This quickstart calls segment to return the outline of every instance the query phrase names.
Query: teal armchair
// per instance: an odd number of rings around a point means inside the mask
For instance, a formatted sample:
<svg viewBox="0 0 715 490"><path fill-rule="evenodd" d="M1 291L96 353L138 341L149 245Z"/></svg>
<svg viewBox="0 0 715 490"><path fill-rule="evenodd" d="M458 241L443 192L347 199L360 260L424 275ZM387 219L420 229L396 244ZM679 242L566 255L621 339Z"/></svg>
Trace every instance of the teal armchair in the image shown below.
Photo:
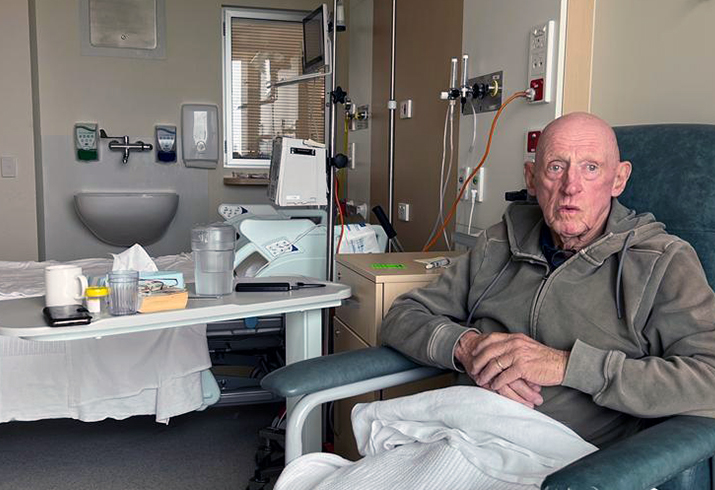
<svg viewBox="0 0 715 490"><path fill-rule="evenodd" d="M651 212L666 225L667 230L689 241L697 250L711 286L715 280L715 125L681 124L627 126L615 128L623 160L632 161L633 172L625 193L620 198L621 202L639 212ZM543 482L542 490L647 490L656 487L660 490L713 490L713 476L711 458L715 453L715 419L690 416L674 416L654 425L623 441L579 460L551 475ZM286 463L301 454L300 432L303 420L311 409L325 402L400 384L440 373L438 369L417 365L392 349L380 347L337 354L309 360L287 366L266 376L261 383L263 387L283 397L301 397L289 421L286 436Z"/></svg>

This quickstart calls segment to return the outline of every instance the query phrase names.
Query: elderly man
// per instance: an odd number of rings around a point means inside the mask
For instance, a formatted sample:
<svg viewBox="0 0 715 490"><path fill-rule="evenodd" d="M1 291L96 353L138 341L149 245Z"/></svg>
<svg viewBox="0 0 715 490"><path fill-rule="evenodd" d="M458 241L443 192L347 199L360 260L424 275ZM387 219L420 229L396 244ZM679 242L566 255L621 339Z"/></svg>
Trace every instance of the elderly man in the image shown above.
<svg viewBox="0 0 715 490"><path fill-rule="evenodd" d="M431 285L414 291L396 300L382 325L382 341L419 362L465 372L473 382L536 409L560 421L597 446L603 446L639 430L641 419L681 414L715 417L715 296L709 286L695 252L687 242L667 233L651 214L635 214L615 199L623 192L631 172L631 163L621 161L614 132L606 123L593 115L577 113L559 118L544 128L534 163L525 164L526 187L539 203L514 203L507 209L502 222L478 234L475 247Z"/></svg>

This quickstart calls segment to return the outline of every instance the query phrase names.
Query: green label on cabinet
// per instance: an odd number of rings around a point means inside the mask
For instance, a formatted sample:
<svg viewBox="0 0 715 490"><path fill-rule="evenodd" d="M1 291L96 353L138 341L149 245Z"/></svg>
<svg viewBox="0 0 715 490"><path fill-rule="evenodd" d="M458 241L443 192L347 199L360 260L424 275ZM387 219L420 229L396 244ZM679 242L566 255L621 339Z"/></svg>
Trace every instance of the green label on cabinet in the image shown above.
<svg viewBox="0 0 715 490"><path fill-rule="evenodd" d="M374 269L404 269L406 265L399 263L374 263L370 265Z"/></svg>

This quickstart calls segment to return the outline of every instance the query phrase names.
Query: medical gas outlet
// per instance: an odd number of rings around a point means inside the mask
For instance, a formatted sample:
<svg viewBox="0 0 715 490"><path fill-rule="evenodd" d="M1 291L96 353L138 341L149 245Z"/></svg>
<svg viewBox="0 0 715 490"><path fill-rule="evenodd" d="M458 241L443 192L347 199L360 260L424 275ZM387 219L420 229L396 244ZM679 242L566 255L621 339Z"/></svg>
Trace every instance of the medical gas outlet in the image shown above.
<svg viewBox="0 0 715 490"><path fill-rule="evenodd" d="M540 130L533 129L526 132L525 145L525 162L535 162L536 158L535 158L538 142L541 134Z"/></svg>
<svg viewBox="0 0 715 490"><path fill-rule="evenodd" d="M463 114L479 113L498 110L502 103L503 81L503 72L501 71L475 77L470 79L468 75L469 71L469 55L465 54L462 56L461 73L461 83L457 85L458 69L458 58L452 58L450 68L450 84L448 90L441 92L439 97L443 100L455 101L460 100Z"/></svg>
<svg viewBox="0 0 715 490"><path fill-rule="evenodd" d="M527 87L534 89L534 96L530 99L530 103L534 104L539 103L548 103L552 101L552 78L554 59L555 21L551 20L544 24L538 25L531 29L529 36L529 43L528 72Z"/></svg>
<svg viewBox="0 0 715 490"><path fill-rule="evenodd" d="M469 183L466 187L462 196L462 201L471 201L473 192L476 203L477 202L484 202L484 190L485 168L481 167L474 176L471 175L473 168L471 167L462 167L459 174L458 181L457 193L459 193L467 178L470 179Z"/></svg>

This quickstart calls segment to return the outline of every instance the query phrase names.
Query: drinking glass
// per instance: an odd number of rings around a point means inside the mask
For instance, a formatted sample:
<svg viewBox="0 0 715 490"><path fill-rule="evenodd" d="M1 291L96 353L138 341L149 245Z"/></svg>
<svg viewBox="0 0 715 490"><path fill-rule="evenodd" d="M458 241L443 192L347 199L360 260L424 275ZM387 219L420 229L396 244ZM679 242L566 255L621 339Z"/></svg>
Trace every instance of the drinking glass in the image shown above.
<svg viewBox="0 0 715 490"><path fill-rule="evenodd" d="M108 273L108 285L110 289L109 314L114 315L123 315L136 314L138 307L138 283L139 273L136 271L113 271Z"/></svg>

